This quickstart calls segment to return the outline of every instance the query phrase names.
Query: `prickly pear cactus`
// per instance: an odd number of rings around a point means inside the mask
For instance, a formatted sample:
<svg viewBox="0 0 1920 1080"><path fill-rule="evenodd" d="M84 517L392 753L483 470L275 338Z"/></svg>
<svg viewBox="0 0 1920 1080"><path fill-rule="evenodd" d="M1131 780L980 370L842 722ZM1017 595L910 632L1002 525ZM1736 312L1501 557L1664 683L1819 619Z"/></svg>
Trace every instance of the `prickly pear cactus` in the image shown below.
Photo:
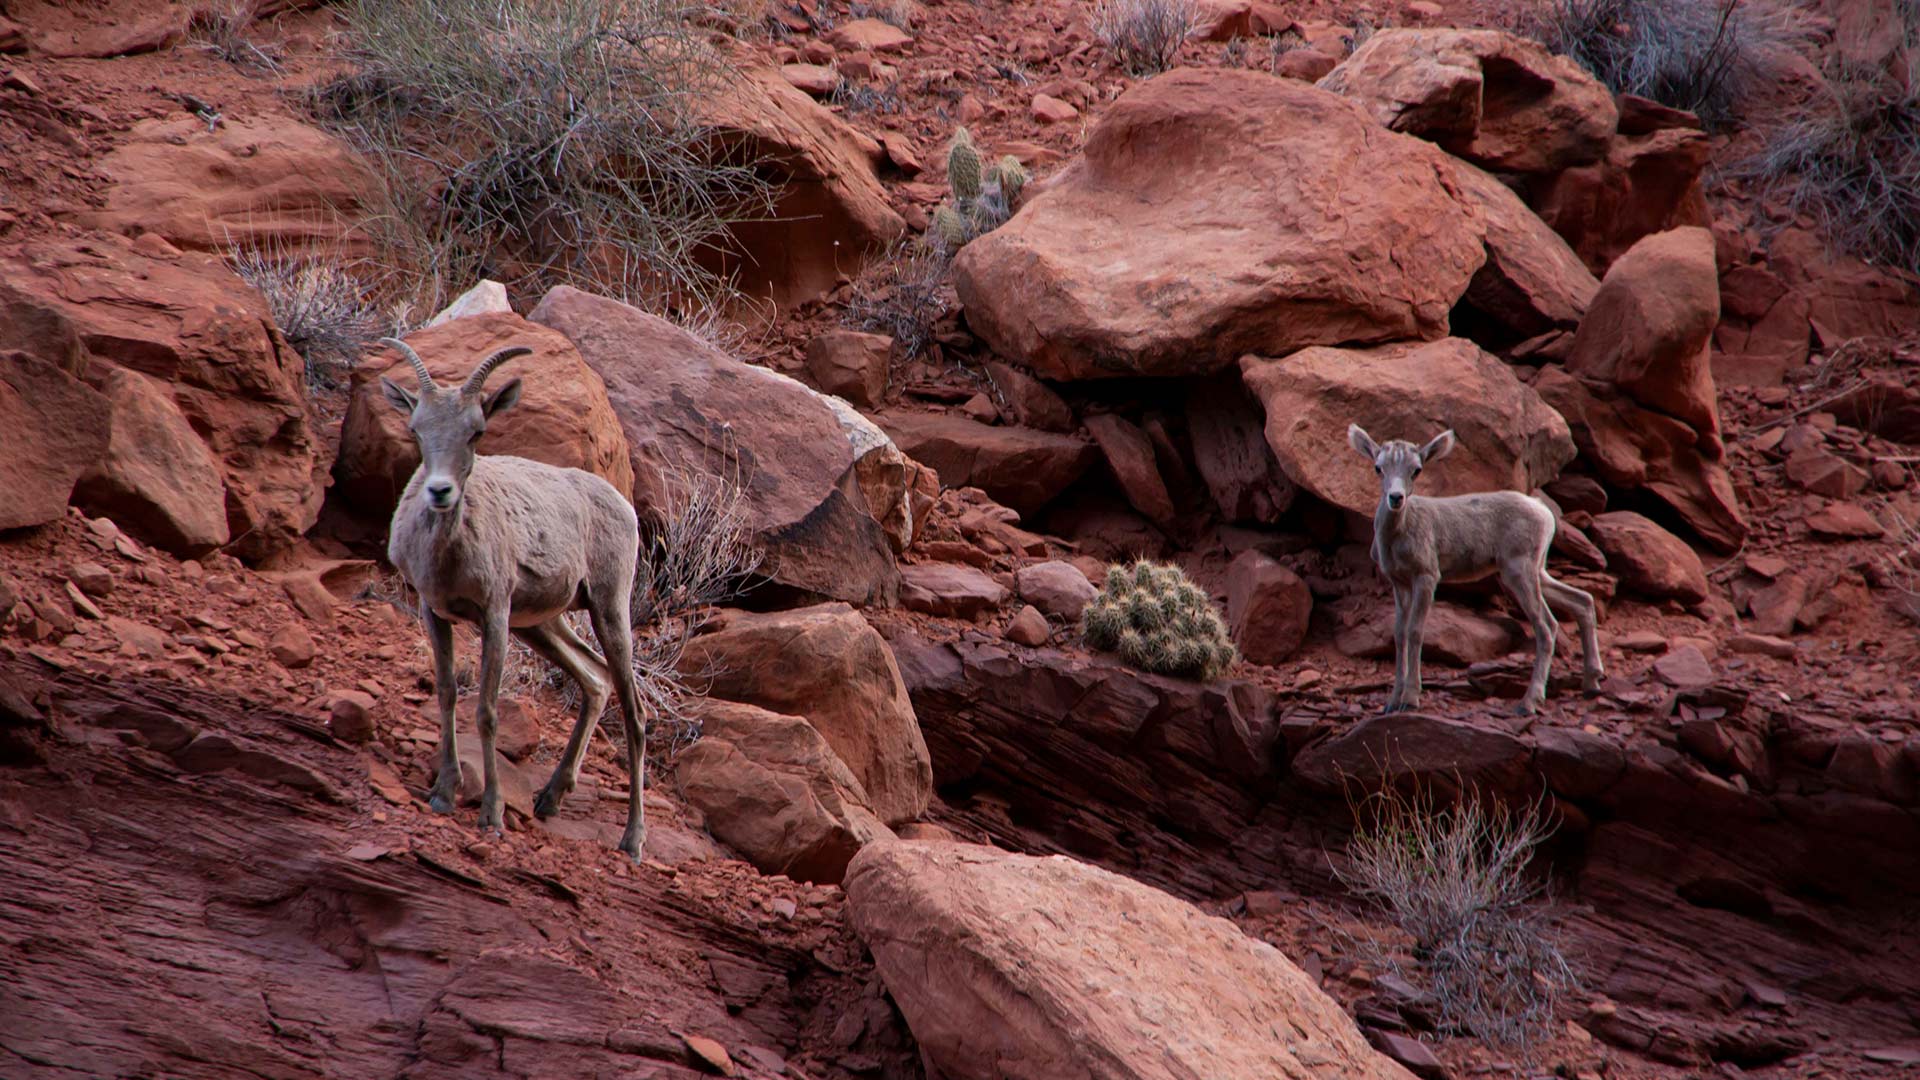
<svg viewBox="0 0 1920 1080"><path fill-rule="evenodd" d="M927 230L927 243L951 256L973 239L997 228L1011 218L1014 205L1028 178L1025 168L1010 154L983 168L983 156L968 130L963 127L956 130L948 151L948 180L954 198L937 209Z"/></svg>
<svg viewBox="0 0 1920 1080"><path fill-rule="evenodd" d="M968 233L969 225L953 204L943 204L934 213L930 230L933 237L940 246L949 251L956 250L965 244L970 237Z"/></svg>
<svg viewBox="0 0 1920 1080"><path fill-rule="evenodd" d="M1205 592L1191 582L1178 567L1141 560L1131 565L1114 565L1108 571L1104 588L1082 615L1084 640L1095 649L1117 653L1124 662L1144 670L1163 674L1211 679L1226 671L1237 656L1224 624Z"/></svg>
<svg viewBox="0 0 1920 1080"><path fill-rule="evenodd" d="M988 179L997 186L1006 204L1010 208L1017 204L1020 193L1029 177L1025 167L1012 155L1005 155L989 170Z"/></svg>

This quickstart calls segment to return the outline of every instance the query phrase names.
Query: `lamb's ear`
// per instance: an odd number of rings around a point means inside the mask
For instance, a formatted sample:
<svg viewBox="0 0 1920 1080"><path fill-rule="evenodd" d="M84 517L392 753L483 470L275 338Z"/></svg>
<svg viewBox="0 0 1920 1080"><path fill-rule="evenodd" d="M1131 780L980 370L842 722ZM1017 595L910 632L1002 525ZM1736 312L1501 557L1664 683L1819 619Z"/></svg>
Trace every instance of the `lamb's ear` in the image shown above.
<svg viewBox="0 0 1920 1080"><path fill-rule="evenodd" d="M516 377L489 394L484 401L483 408L484 414L489 417L513 407L520 399L522 388L522 380Z"/></svg>
<svg viewBox="0 0 1920 1080"><path fill-rule="evenodd" d="M410 416L417 404L417 398L389 378L382 376L380 380L382 391L386 399L394 408L402 413Z"/></svg>
<svg viewBox="0 0 1920 1080"><path fill-rule="evenodd" d="M1444 457L1454 449L1456 440L1453 430L1447 429L1422 446L1419 452L1421 462L1426 463Z"/></svg>
<svg viewBox="0 0 1920 1080"><path fill-rule="evenodd" d="M1352 448L1370 461L1374 460L1378 453L1378 448L1373 439L1358 424L1350 424L1347 432L1349 444Z"/></svg>

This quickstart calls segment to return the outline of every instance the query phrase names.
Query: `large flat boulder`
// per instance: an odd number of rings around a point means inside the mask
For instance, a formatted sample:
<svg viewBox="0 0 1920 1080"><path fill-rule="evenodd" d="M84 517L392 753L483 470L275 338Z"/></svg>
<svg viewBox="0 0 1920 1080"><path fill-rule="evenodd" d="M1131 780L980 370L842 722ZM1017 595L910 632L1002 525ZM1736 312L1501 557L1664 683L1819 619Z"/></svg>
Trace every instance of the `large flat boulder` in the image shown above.
<svg viewBox="0 0 1920 1080"><path fill-rule="evenodd" d="M1356 100L1388 129L1431 140L1462 159L1488 169L1511 173L1548 173L1597 161L1606 154L1619 117L1611 92L1575 62L1553 54L1536 42L1497 30L1392 28L1377 31L1317 85Z"/></svg>
<svg viewBox="0 0 1920 1080"><path fill-rule="evenodd" d="M842 275L856 272L867 253L883 248L906 231L874 170L884 156L881 146L788 82L776 68L747 63L728 84L727 92L694 103L699 118L728 150L756 163L777 190L777 204L765 220L736 222L730 230L740 284L784 307L813 299L834 288Z"/></svg>
<svg viewBox="0 0 1920 1080"><path fill-rule="evenodd" d="M182 557L197 556L227 543L230 538L225 510L225 488L218 463L178 409L164 383L123 367L108 371L101 386L110 410L107 451L76 487L74 501L91 515L108 517L135 537Z"/></svg>
<svg viewBox="0 0 1920 1080"><path fill-rule="evenodd" d="M350 257L367 252L366 236L344 226L360 214L376 182L347 145L317 128L283 115L228 116L210 132L202 119L184 112L138 122L96 166L108 182L102 206L75 215L81 225L124 234L154 233L183 249L223 252L235 247L285 252L308 246L322 246L330 256Z"/></svg>
<svg viewBox="0 0 1920 1080"><path fill-rule="evenodd" d="M894 412L879 415L878 422L905 454L935 470L944 487L979 487L999 502L1025 515L1037 511L1065 492L1100 457L1095 445L1069 435L1018 427L990 425L956 415Z"/></svg>
<svg viewBox="0 0 1920 1080"><path fill-rule="evenodd" d="M709 831L764 872L818 883L839 884L853 855L868 843L892 834L874 815L858 779L805 718L778 714L755 706L708 699L700 704L701 737L675 757L674 772L684 798L704 813Z"/></svg>
<svg viewBox="0 0 1920 1080"><path fill-rule="evenodd" d="M712 631L689 642L685 657L686 669L708 683L710 696L807 719L857 777L876 816L893 826L924 814L931 796L932 776L928 752L902 677L887 644L856 610L838 603L788 611L760 614L725 612Z"/></svg>
<svg viewBox="0 0 1920 1080"><path fill-rule="evenodd" d="M1448 156L1427 142L1383 131L1359 105L1332 93L1254 71L1181 69L1136 85L1105 110L1077 160L1028 199L1012 221L965 246L955 264L955 282L970 325L1000 353L1054 379L1200 374L1230 367L1242 354L1282 355L1300 347L1446 336L1450 311L1485 260L1485 226L1450 189Z"/></svg>
<svg viewBox="0 0 1920 1080"><path fill-rule="evenodd" d="M609 481L625 497L631 497L634 476L629 446L604 384L563 334L506 312L455 319L410 335L406 342L424 359L437 383L457 387L483 358L510 345L532 348L533 354L512 359L489 379L490 389L517 377L525 381L519 404L490 421L476 449L480 454L517 456L591 472ZM411 366L385 347L355 369L334 474L337 493L366 512L389 515L421 459L408 428L408 421L383 396L379 380L385 376L412 392L418 385Z"/></svg>
<svg viewBox="0 0 1920 1080"><path fill-rule="evenodd" d="M1459 439L1456 450L1422 477L1418 491L1437 496L1506 489L1528 492L1552 480L1577 453L1566 422L1503 363L1465 339L1449 338L1434 342L1397 344L1364 349L1310 348L1278 360L1252 356L1242 359L1242 374L1249 388L1265 407L1267 440L1288 477L1324 500L1359 514L1370 515L1379 499L1378 478L1346 442L1347 425L1357 422L1378 440L1399 439L1421 442L1450 427Z"/></svg>
<svg viewBox="0 0 1920 1080"><path fill-rule="evenodd" d="M759 571L774 582L802 595L890 605L898 598L899 577L886 533L872 514L855 471L856 455L837 415L819 395L791 378L737 360L671 323L616 301L563 286L552 289L527 318L563 333L606 386L610 403L625 433L632 460L634 502L643 515L661 506L677 476L688 471L724 472L737 478L743 490L742 505L764 559Z"/></svg>
<svg viewBox="0 0 1920 1080"><path fill-rule="evenodd" d="M7 493L0 501L0 532L58 521L64 515L76 484L105 454L108 443L108 406L100 394L54 364L23 354L0 351L0 432L0 489Z"/></svg>
<svg viewBox="0 0 1920 1080"><path fill-rule="evenodd" d="M927 1059L949 1080L1173 1080L1194 1077L1254 1077L1302 1080L1407 1080L1410 1074L1372 1049L1350 1017L1284 954L1220 918L1149 886L1069 858L1018 855L983 846L901 841L870 846L854 858L845 881L850 921L873 954L881 977Z"/></svg>
<svg viewBox="0 0 1920 1080"><path fill-rule="evenodd" d="M97 235L85 240L34 241L0 251L0 354L15 350L79 373L84 380L100 386L113 366L130 369L165 383L174 402L220 466L231 551L242 558L259 559L291 544L316 521L325 486L326 452L311 423L306 396L304 362L275 330L264 300L216 257L192 252L165 258L148 258L123 237Z"/></svg>
<svg viewBox="0 0 1920 1080"><path fill-rule="evenodd" d="M1712 140L1702 131L1686 127L1667 127L1639 134L1617 134L1603 160L1562 170L1551 175L1528 177L1526 202L1559 234L1595 274L1604 273L1614 260L1645 236L1683 226L1707 226L1712 218L1699 180L1711 156Z"/></svg>

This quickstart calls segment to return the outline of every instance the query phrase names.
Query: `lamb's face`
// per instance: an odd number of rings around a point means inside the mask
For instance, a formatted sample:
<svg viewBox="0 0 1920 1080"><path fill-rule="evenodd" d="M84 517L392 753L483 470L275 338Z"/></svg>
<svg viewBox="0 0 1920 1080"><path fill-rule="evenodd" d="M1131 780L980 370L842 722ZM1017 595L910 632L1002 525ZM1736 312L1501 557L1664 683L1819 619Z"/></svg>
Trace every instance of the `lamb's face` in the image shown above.
<svg viewBox="0 0 1920 1080"><path fill-rule="evenodd" d="M1389 510L1397 511L1402 508L1425 464L1444 456L1452 450L1456 438L1451 430L1444 431L1421 447L1403 440L1391 440L1384 444L1377 444L1359 425L1349 425L1349 443L1357 452L1370 459L1381 484L1382 497Z"/></svg>
<svg viewBox="0 0 1920 1080"><path fill-rule="evenodd" d="M384 376L381 381L383 392L391 404L409 417L409 429L422 453L420 495L428 509L436 513L450 513L459 507L476 458L475 448L491 417L517 403L523 383L517 377L490 393L483 393L484 378L498 362L531 351L518 347L502 351L483 363L462 387L452 390L426 380L423 363L416 368L424 381L417 397Z"/></svg>

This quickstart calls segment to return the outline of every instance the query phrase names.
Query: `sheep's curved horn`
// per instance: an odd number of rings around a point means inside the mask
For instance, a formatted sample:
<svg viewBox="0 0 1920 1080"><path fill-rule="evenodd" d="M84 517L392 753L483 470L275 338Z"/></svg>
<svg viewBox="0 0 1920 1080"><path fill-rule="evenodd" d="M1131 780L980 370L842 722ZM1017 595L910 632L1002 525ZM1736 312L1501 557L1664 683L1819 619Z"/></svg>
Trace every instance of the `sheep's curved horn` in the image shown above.
<svg viewBox="0 0 1920 1080"><path fill-rule="evenodd" d="M502 349L483 360L470 374L462 388L462 393L468 395L477 394L494 369L503 362L534 351L530 347L514 346Z"/></svg>
<svg viewBox="0 0 1920 1080"><path fill-rule="evenodd" d="M411 347L397 338L386 337L380 339L381 343L391 347L409 361L415 372L422 389L436 388L436 384L423 360Z"/></svg>

